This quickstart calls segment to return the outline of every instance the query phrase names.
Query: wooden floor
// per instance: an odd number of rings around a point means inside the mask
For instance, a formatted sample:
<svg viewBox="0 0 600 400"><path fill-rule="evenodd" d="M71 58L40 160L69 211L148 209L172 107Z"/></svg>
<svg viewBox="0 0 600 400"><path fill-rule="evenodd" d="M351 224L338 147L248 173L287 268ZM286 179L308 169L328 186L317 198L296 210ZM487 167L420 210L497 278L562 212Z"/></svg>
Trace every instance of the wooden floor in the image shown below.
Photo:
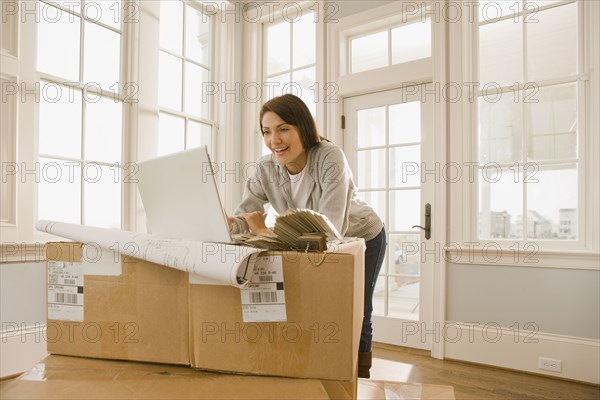
<svg viewBox="0 0 600 400"><path fill-rule="evenodd" d="M371 379L378 380L390 380L414 383L449 385L454 387L455 396L457 400L468 399L559 399L572 400L587 399L600 400L600 386L591 385L502 369L457 361L439 360L430 357L428 352L387 345L374 344L373 351L373 366L371 370Z"/></svg>

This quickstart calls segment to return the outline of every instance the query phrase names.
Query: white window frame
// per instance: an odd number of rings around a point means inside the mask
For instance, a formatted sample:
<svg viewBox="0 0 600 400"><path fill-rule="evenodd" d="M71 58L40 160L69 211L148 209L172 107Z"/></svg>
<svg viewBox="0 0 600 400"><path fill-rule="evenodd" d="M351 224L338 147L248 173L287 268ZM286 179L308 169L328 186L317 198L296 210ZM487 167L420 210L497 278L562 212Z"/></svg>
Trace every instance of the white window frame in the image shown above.
<svg viewBox="0 0 600 400"><path fill-rule="evenodd" d="M127 67L126 49L128 24L124 23L124 14L121 13L120 45L119 92L115 93L107 90L94 87L90 90L86 88L86 82L80 82L75 85L70 85L73 89L81 90L83 97L81 105L82 121L81 144L85 147L85 118L87 102L85 92L91 92L97 96L119 102L122 107L121 142L121 149L120 160L113 162L92 161L92 163L110 168L115 171L126 164L124 156L127 152L124 127L127 121L126 103L135 97L135 87L125 85ZM82 169L90 162L81 154L81 159L42 153L37 150L37 160L42 157L59 161L74 162L79 163ZM84 48L83 34L85 22L94 23L113 32L118 30L88 18L83 11L79 15L81 40L80 49ZM66 86L62 85L63 79L51 75L44 72L38 72L40 86L42 80L63 87L66 91ZM123 179L118 178L121 185L121 228L125 229L126 204L124 193L126 185L123 185ZM80 192L80 221L85 225L85 184L82 178ZM54 240L56 236L34 231L34 239L45 240ZM50 3L46 0L40 1L58 8L68 13L68 9L56 3ZM85 50L79 53L80 72L83 70ZM127 10L127 6L123 4L122 10ZM36 205L39 198L34 199ZM39 136L39 130L35 133ZM35 212L37 216L37 206Z"/></svg>
<svg viewBox="0 0 600 400"><path fill-rule="evenodd" d="M273 20L266 21L262 23L262 35L263 39L262 44L262 49L263 57L261 65L264 67L263 70L262 83L266 82L270 78L285 74L293 76L298 70L314 67L315 69L315 79L317 74L316 71L317 68L316 51L315 52L315 62L310 64L306 64L300 67L293 67L293 53L295 44L293 37L294 23L289 20L290 17L286 20L283 15L274 15ZM286 22L290 25L289 67L283 70L271 74L267 74L266 69L268 62L268 47L266 41L266 32L269 27ZM313 12L313 20L319 18L320 14L314 14L314 10L317 6L314 4L308 7L301 7L300 10L302 18L306 14ZM268 86L263 91L263 101L267 100L268 90ZM318 20L315 23L315 34L317 29ZM319 81L316 79L314 84L319 85ZM319 119L318 109L316 119ZM315 50L317 44L315 41ZM294 12L298 12L297 8ZM294 82L293 80L289 82Z"/></svg>
<svg viewBox="0 0 600 400"><path fill-rule="evenodd" d="M266 62L264 51L264 31L267 24L277 23L284 19L284 8L290 4L300 7L303 12L308 12L318 10L316 26L316 82L319 86L316 112L318 117L317 128L322 135L329 137L326 130L326 111L324 87L326 86L325 73L325 22L328 15L336 18L331 14L326 14L328 7L325 0L307 1L296 2L287 0L282 2L272 2L266 6L262 6L260 13L261 18L244 18L243 27L244 31L243 54L244 66L242 87L257 83L262 88L265 95L268 93L263 85L266 75L264 66ZM262 135L259 129L259 113L266 96L262 96L258 101L247 101L242 104L242 126L244 130L242 137L242 145L244 150L241 155L241 160L244 165L255 162L257 158L261 156L263 143ZM292 14L288 19L293 18Z"/></svg>
<svg viewBox="0 0 600 400"><path fill-rule="evenodd" d="M1 240L5 241L4 235L8 236L10 241L17 239L17 200L16 193L17 176L13 174L8 174L9 163L14 167L17 159L17 122L18 98L14 96L8 97L9 86L16 88L19 75L18 43L19 25L19 15L13 9L17 3L2 2L2 24L1 28L2 41L0 45L0 62L2 66L0 73L0 80L2 100L0 119L0 157L2 161L2 174L0 186L0 199L2 210L0 214L0 231L3 236Z"/></svg>
<svg viewBox="0 0 600 400"><path fill-rule="evenodd" d="M121 83L133 84L138 95L124 106L123 117L123 163L147 159L155 155L158 136L158 89L159 3L154 1L124 0L130 2L127 11L134 22L122 28ZM36 202L37 188L32 178L23 183L16 176L16 190L7 193L3 191L1 200L14 198L14 216L1 223L0 262L43 261L43 244L47 241L62 239L46 234L39 235L34 229L37 206ZM8 43L2 51L2 78L15 80L19 87L26 84L29 91L41 76L35 71L37 26L32 15L20 23L21 15L17 14L9 23L3 24L3 43ZM32 166L37 160L37 137L38 115L36 101L18 102L18 110L11 124L19 127L13 136L2 136L2 141L18 140L19 147L14 146L8 160ZM217 82L233 83L234 79L234 55L235 19L231 15L226 18L216 18L213 51L215 70L212 78ZM216 123L213 145L217 162L231 163L235 162L231 143L236 142L234 126L235 110L233 102L220 102L213 98L211 106ZM122 227L129 230L145 232L145 217L135 184L125 184L122 191L123 203ZM217 3L186 0L198 7L213 7L208 10L216 15L234 6L226 0ZM229 182L227 187L221 189L225 195L227 208L232 208L233 202ZM34 10L36 0L14 1L26 10ZM9 2L2 1L3 6Z"/></svg>
<svg viewBox="0 0 600 400"><path fill-rule="evenodd" d="M33 91L41 80L59 83L64 80L36 70L37 32L37 22L33 10L37 10L40 6L37 0L14 2L17 11L16 19L2 28L10 32L11 49L4 49L2 53L3 71L6 60L9 67L3 76L14 79L18 86L16 120L12 122L18 127L14 132L14 138L19 144L15 154L7 162L16 162L20 169L16 176L14 192L2 194L2 202L7 197L16 203L12 220L2 223L1 230L2 236L0 246L6 251L0 261L38 261L43 260L42 249L45 242L59 239L58 237L36 231L33 226L37 220L37 182L41 178L24 175L21 165L31 170L38 161L38 143L39 105L34 98L40 94L38 89L35 95ZM130 74L131 24L122 23L121 31L120 83L122 90L125 82L131 81ZM130 118L129 109L126 97L132 94L121 91L117 96L123 103L123 115L122 158L123 164L127 161L126 155L129 150L125 128ZM123 229L127 229L128 199L131 190L123 184L121 194L121 222ZM123 0L121 19L134 16L126 12L135 12L136 1ZM112 92L102 91L102 95L115 98ZM14 253L15 246L21 247ZM56 7L61 8L59 4L51 4ZM9 2L3 2L3 6Z"/></svg>
<svg viewBox="0 0 600 400"><path fill-rule="evenodd" d="M214 117L214 102L209 103L208 118L194 115L184 111L185 85L185 63L189 62L195 65L200 65L200 63L191 59L186 55L179 55L173 54L168 50L159 47L159 52L163 52L179 59L182 61L182 111L175 110L165 107L159 105L159 113L166 114L184 119L185 128L183 142L184 149L188 149L187 136L189 127L188 125L190 120L210 126L211 130L211 146L209 150L211 154L214 154L215 148L215 135L218 125ZM214 82L215 70L215 58L216 51L214 47L215 41L215 31L216 33L215 21L220 17L217 15L205 14L211 19L210 24L211 49L209 59L209 64L201 67L209 69L208 82ZM177 0L168 0L171 1L180 1L183 5L183 22L183 41L185 44L185 34L187 21L186 18L186 5L198 11L205 13L207 12L206 8L201 3L193 1Z"/></svg>
<svg viewBox="0 0 600 400"><path fill-rule="evenodd" d="M214 67L210 74L210 79L219 85L219 92L209 97L212 126L212 143L213 161L225 165L232 165L236 160L236 153L231 143L239 142L233 122L235 118L235 104L231 101L220 101L222 94L221 90L232 88L234 79L235 33L236 24L235 5L227 1L207 2L195 0L184 0L195 8L204 10L213 17L211 63ZM159 74L158 67L160 28L159 22L160 14L160 1L140 1L140 18L143 23L138 24L136 37L140 51L135 55L139 86L139 102L135 104L135 116L132 128L133 153L132 159L140 162L157 156L159 125L158 80ZM130 199L130 209L135 211L130 214L132 230L142 232L146 231L145 213L135 185L130 185L134 191ZM234 206L233 194L235 190L232 183L217 178L217 184L224 200L224 207L229 210Z"/></svg>
<svg viewBox="0 0 600 400"><path fill-rule="evenodd" d="M326 103L327 111L327 125L330 138L339 146L343 146L344 136L340 121L343 114L343 98L371 92L406 87L433 81L443 88L448 84L447 71L452 66L447 63L448 53L446 43L449 38L447 32L449 23L443 19L432 20L432 42L431 57L348 75L347 64L348 60L347 53L349 39L355 35L379 29L387 25L397 24L398 20L405 20L416 11L414 2L400 0L363 12L345 17L338 22L327 26L327 82L337 82L339 90L337 94L339 100ZM433 324L443 324L445 320L446 276L446 257L440 257L440 261L435 263L433 283ZM447 147L445 138L447 131L448 110L444 102L437 102L434 106L434 159L442 165L447 162ZM441 185L436 184L434 197L436 206L432 211L435 219L435 226L431 239L433 243L446 243L447 219L447 194ZM444 358L444 341L438 341L432 345L431 357L440 359ZM435 8L432 15L438 15L446 1L428 1L418 2L419 7L431 6Z"/></svg>
<svg viewBox="0 0 600 400"><path fill-rule="evenodd" d="M579 88L584 87L584 92L579 95L580 113L585 112L585 118L579 126L580 149L579 154L579 237L577 241L538 240L529 242L518 239L484 240L478 238L477 212L478 208L478 189L474 179L470 179L467 171L463 169L463 179L450 185L450 201L455 209L449 216L449 244L447 248L447 257L450 262L480 265L491 264L497 265L586 269L599 269L599 226L592 222L600 219L599 204L598 163L600 139L598 135L599 128L600 86L599 60L600 56L598 36L600 29L600 5L596 2L579 2L583 25L579 23L579 32L583 37L583 72L580 77ZM451 81L456 82L463 88L468 88L476 76L476 32L478 21L474 3L464 3L456 1L457 6L463 8L463 15L474 15L471 19L463 18L461 23L450 26ZM460 101L449 103L450 114L462 117L451 119L450 130L450 159L462 166L473 165L478 161L476 110L476 97L465 89ZM581 103L582 95L586 100ZM456 207L457 203L465 206Z"/></svg>

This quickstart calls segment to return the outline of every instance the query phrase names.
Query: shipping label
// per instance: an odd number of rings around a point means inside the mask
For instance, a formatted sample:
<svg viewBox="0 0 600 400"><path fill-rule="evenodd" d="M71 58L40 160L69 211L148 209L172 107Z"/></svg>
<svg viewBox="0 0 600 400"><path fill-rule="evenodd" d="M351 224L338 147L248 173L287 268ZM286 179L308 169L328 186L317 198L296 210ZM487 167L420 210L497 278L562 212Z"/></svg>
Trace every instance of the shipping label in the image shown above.
<svg viewBox="0 0 600 400"><path fill-rule="evenodd" d="M84 268L81 262L65 262L49 261L47 270L48 274L48 283L47 287L48 301L48 319L74 321L84 321Z"/></svg>
<svg viewBox="0 0 600 400"><path fill-rule="evenodd" d="M256 262L251 280L245 288L240 290L244 322L274 322L287 321L282 261L282 256L269 256L267 257L259 257Z"/></svg>

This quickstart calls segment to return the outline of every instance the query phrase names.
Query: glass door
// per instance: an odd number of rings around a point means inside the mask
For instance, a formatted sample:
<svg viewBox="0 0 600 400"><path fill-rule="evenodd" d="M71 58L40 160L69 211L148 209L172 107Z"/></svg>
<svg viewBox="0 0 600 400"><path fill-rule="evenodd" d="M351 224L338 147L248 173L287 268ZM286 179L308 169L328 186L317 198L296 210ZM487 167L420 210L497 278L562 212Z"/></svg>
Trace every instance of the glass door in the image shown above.
<svg viewBox="0 0 600 400"><path fill-rule="evenodd" d="M435 247L432 240L426 239L425 231L417 226L426 227L425 209L428 202L433 207L433 186L435 179L425 179L426 174L435 171L431 141L433 134L433 96L427 96L428 84L400 89L380 92L344 99L344 113L346 120L344 136L344 149L354 174L355 181L359 189L359 197L371 204L384 221L388 235L388 247L386 260L378 278L375 292L373 317L375 341L398 345L431 350L432 338L433 269Z"/></svg>

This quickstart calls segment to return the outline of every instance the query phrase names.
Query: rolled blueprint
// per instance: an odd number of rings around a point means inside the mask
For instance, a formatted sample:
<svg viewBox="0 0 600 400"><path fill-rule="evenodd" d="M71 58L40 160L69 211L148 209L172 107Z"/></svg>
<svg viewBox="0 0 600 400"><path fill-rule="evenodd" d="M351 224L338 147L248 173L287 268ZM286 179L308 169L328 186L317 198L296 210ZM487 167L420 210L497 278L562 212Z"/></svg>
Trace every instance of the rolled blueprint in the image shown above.
<svg viewBox="0 0 600 400"><path fill-rule="evenodd" d="M246 286L252 275L257 255L263 249L221 243L192 241L166 238L157 235L85 226L81 225L41 220L36 225L37 230L55 235L86 244L94 244L102 248L114 250L124 255L129 256L196 274L212 282L241 288Z"/></svg>

